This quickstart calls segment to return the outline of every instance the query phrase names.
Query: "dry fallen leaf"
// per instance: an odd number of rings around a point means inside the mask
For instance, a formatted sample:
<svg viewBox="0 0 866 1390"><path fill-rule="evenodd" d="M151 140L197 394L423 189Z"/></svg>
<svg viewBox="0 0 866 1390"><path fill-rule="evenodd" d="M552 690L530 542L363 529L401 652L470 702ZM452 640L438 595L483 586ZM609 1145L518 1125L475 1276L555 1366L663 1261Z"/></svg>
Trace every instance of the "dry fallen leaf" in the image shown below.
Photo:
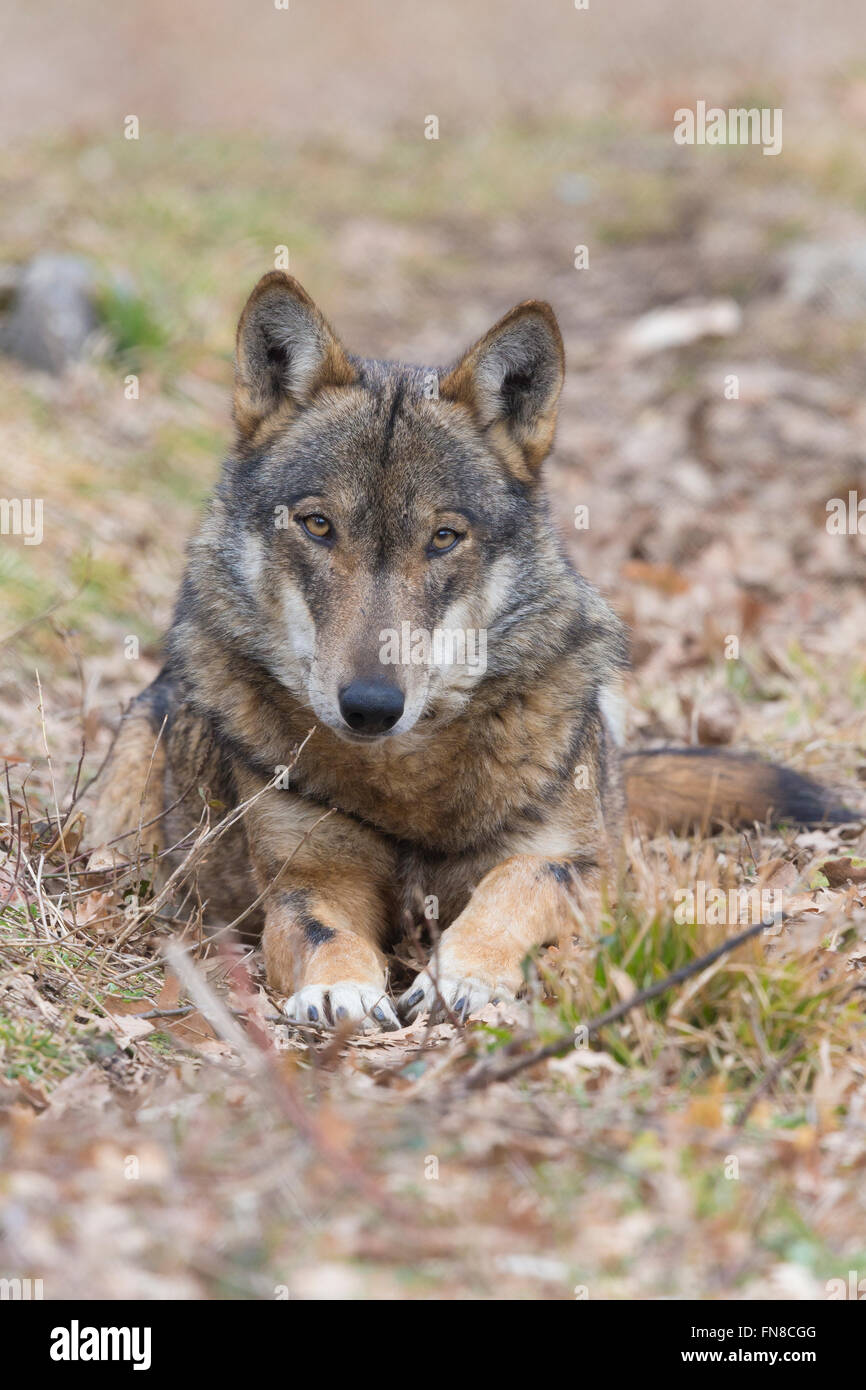
<svg viewBox="0 0 866 1390"><path fill-rule="evenodd" d="M741 711L740 702L732 691L720 689L709 693L700 700L694 712L693 725L698 744L714 746L730 744L733 740L741 721Z"/></svg>
<svg viewBox="0 0 866 1390"><path fill-rule="evenodd" d="M827 859L821 863L820 870L825 876L831 888L841 888L847 883L861 884L866 882L866 865L855 865L851 857L842 857L835 859Z"/></svg>
<svg viewBox="0 0 866 1390"><path fill-rule="evenodd" d="M632 583L649 586L668 596L686 593L690 587L688 580L670 564L654 564L640 560L631 560L623 566L622 575L624 579Z"/></svg>
<svg viewBox="0 0 866 1390"><path fill-rule="evenodd" d="M21 1097L39 1113L48 1108L50 1101L43 1088L22 1076L17 1078L18 1089Z"/></svg>
<svg viewBox="0 0 866 1390"><path fill-rule="evenodd" d="M616 1073L623 1070L622 1065L606 1052L577 1047L561 1058L552 1058L548 1064L551 1071L569 1077L582 1070Z"/></svg>
<svg viewBox="0 0 866 1390"><path fill-rule="evenodd" d="M797 882L800 876L798 869L792 861L777 857L766 861L758 865L758 873L759 883L762 888L777 889L785 889Z"/></svg>
<svg viewBox="0 0 866 1390"><path fill-rule="evenodd" d="M219 1037L209 1021L199 1010L195 1009L188 1014L181 1017L154 1020L160 1027L188 1046L204 1050L203 1044L211 1044ZM221 1049L228 1046L220 1043Z"/></svg>
<svg viewBox="0 0 866 1390"><path fill-rule="evenodd" d="M117 929L124 919L115 890L94 890L86 895L76 906L76 922L79 928L87 928L97 935L107 934Z"/></svg>
<svg viewBox="0 0 866 1390"><path fill-rule="evenodd" d="M132 1040L144 1037L154 1031L154 1026L153 1022L139 1017L135 1014L127 1014L115 1013L113 1003L110 1007L107 1003L103 1005L106 1011L106 1020L110 1026L110 1030L122 1047Z"/></svg>

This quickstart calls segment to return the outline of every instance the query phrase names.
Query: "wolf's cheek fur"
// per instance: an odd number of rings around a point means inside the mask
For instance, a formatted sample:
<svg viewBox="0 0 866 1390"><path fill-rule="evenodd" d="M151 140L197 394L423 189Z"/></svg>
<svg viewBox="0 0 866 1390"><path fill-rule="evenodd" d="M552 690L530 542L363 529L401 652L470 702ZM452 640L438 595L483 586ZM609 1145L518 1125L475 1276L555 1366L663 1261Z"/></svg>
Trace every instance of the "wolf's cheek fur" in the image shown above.
<svg viewBox="0 0 866 1390"><path fill-rule="evenodd" d="M246 620L246 647L256 652L270 673L299 700L306 702L308 681L315 650L316 630L315 622L301 590L286 573L279 555L275 555L258 532L247 528L240 537L234 567L235 576L241 583L245 600Z"/></svg>
<svg viewBox="0 0 866 1390"><path fill-rule="evenodd" d="M282 616L286 637L286 653L284 682L302 701L307 695L316 714L322 719L323 713L319 708L314 697L315 682L313 676L316 647L316 626L309 608L302 594L295 587L285 586L281 591Z"/></svg>

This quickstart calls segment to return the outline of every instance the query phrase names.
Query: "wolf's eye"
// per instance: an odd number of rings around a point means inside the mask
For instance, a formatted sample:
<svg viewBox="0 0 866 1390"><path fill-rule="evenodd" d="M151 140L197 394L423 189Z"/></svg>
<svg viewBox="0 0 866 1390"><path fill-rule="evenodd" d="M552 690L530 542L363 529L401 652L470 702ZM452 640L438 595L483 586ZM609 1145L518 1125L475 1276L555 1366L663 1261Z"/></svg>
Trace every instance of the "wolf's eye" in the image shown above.
<svg viewBox="0 0 866 1390"><path fill-rule="evenodd" d="M318 540L324 539L330 536L333 530L331 522L321 514L313 513L301 518L301 523L309 535Z"/></svg>
<svg viewBox="0 0 866 1390"><path fill-rule="evenodd" d="M442 527L437 530L433 535L429 544L429 549L436 553L444 553L452 549L461 538L460 534L450 528Z"/></svg>

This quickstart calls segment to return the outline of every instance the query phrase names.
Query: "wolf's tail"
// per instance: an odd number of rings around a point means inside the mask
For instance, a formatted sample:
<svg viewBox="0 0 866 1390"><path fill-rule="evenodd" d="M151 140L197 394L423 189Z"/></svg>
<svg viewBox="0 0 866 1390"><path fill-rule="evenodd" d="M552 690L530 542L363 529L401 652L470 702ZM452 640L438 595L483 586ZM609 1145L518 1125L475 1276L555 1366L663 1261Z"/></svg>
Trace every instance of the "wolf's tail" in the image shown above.
<svg viewBox="0 0 866 1390"><path fill-rule="evenodd" d="M765 822L815 826L861 820L863 814L846 807L835 792L787 768L752 756L709 749L663 749L655 751L626 753L623 758L629 814L655 833L668 829L683 831L696 827L708 829L722 825L733 826Z"/></svg>

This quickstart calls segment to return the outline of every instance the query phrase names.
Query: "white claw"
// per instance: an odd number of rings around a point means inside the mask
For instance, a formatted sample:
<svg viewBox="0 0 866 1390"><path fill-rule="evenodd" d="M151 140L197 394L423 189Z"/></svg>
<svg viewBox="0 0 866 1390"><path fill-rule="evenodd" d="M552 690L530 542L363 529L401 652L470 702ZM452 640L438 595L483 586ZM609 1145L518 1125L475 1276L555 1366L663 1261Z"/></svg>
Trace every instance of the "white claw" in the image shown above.
<svg viewBox="0 0 866 1390"><path fill-rule="evenodd" d="M353 981L343 981L331 986L307 985L287 999L283 1009L287 1019L299 1025L322 1028L350 1028L354 1031L371 1032L396 1029L400 1026L393 1005L381 987Z"/></svg>
<svg viewBox="0 0 866 1390"><path fill-rule="evenodd" d="M478 1012L493 998L502 999L515 997L510 987L492 982L486 982L475 976L439 974L434 978L429 971L425 970L420 973L398 1001L398 1009L407 1022L412 1022L420 1013L429 1011L434 1018L453 1014L463 1020Z"/></svg>

